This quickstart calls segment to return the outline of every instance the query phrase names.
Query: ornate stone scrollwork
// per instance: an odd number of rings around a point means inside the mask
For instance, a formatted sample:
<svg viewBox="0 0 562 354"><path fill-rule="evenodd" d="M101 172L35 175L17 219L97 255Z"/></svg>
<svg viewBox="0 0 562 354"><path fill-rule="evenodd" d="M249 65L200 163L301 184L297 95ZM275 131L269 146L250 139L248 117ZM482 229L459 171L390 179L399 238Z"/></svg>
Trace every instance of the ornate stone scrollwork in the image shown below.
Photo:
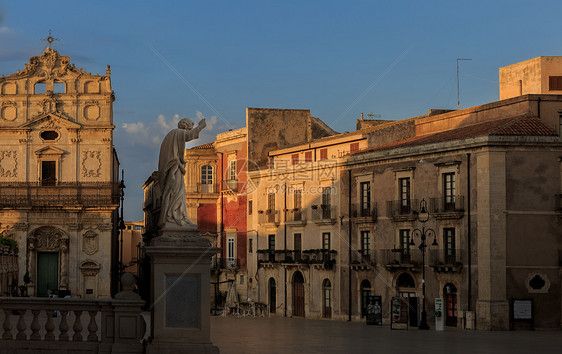
<svg viewBox="0 0 562 354"><path fill-rule="evenodd" d="M99 264L93 261L85 261L80 264L80 269L83 275L90 276L94 276L98 274L100 269L101 268Z"/></svg>
<svg viewBox="0 0 562 354"><path fill-rule="evenodd" d="M18 166L17 151L5 150L0 152L0 177L17 177L17 168Z"/></svg>
<svg viewBox="0 0 562 354"><path fill-rule="evenodd" d="M89 230L84 233L83 238L83 252L89 255L91 255L95 254L98 250L98 234L92 230Z"/></svg>
<svg viewBox="0 0 562 354"><path fill-rule="evenodd" d="M54 227L50 226L43 226L36 229L33 233L33 237L35 240L35 245L37 249L46 250L55 250L61 248L61 240L66 238L60 230Z"/></svg>
<svg viewBox="0 0 562 354"><path fill-rule="evenodd" d="M101 174L101 167L102 163L101 158L101 151L84 151L82 156L82 177L99 177Z"/></svg>

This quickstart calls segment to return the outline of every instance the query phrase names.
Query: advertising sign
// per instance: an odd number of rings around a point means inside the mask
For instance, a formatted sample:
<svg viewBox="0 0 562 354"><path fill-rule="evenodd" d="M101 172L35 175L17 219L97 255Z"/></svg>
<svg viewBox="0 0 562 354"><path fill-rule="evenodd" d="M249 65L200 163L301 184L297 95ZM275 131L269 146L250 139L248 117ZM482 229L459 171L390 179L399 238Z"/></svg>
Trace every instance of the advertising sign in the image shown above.
<svg viewBox="0 0 562 354"><path fill-rule="evenodd" d="M366 323L368 325L382 325L382 296L368 296Z"/></svg>
<svg viewBox="0 0 562 354"><path fill-rule="evenodd" d="M393 297L391 301L391 329L408 329L408 304L407 299L400 297Z"/></svg>
<svg viewBox="0 0 562 354"><path fill-rule="evenodd" d="M444 319L443 302L443 298L435 298L435 329L438 331L443 331L444 329Z"/></svg>

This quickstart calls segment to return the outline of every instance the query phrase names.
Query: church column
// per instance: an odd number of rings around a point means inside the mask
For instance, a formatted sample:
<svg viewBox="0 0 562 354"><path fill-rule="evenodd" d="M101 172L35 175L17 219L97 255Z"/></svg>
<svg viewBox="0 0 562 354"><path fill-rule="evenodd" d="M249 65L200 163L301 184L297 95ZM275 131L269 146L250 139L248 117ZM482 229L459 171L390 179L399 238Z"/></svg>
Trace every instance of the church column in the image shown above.
<svg viewBox="0 0 562 354"><path fill-rule="evenodd" d="M61 281L60 288L66 290L68 290L68 263L69 259L68 252L68 246L69 242L68 238L65 238L61 239L60 249L61 269Z"/></svg>

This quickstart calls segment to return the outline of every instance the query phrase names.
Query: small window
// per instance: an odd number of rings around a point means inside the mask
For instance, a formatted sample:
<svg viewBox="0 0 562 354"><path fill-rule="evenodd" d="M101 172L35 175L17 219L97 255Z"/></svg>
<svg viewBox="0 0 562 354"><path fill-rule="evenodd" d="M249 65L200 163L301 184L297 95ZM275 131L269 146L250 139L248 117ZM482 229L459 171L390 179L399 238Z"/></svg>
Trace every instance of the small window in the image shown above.
<svg viewBox="0 0 562 354"><path fill-rule="evenodd" d="M359 143L354 143L350 144L350 152L354 152L359 150Z"/></svg>
<svg viewBox="0 0 562 354"><path fill-rule="evenodd" d="M54 131L44 131L40 133L40 135L41 139L50 141L55 140L59 137L59 136L58 132Z"/></svg>
<svg viewBox="0 0 562 354"><path fill-rule="evenodd" d="M322 248L325 250L329 250L331 245L330 244L330 233L328 232L324 232L322 235Z"/></svg>
<svg viewBox="0 0 562 354"><path fill-rule="evenodd" d="M248 249L248 253L253 253L253 239L249 239Z"/></svg>
<svg viewBox="0 0 562 354"><path fill-rule="evenodd" d="M549 90L562 90L562 76L550 76L549 79Z"/></svg>
<svg viewBox="0 0 562 354"><path fill-rule="evenodd" d="M66 88L64 83L56 82L55 81L53 88L53 93L57 94L62 93L66 93Z"/></svg>
<svg viewBox="0 0 562 354"><path fill-rule="evenodd" d="M308 151L306 152L305 153L305 162L311 162L313 161L312 156L312 151Z"/></svg>
<svg viewBox="0 0 562 354"><path fill-rule="evenodd" d="M45 94L46 92L46 84L43 82L39 82L35 84L34 91L35 94Z"/></svg>
<svg viewBox="0 0 562 354"><path fill-rule="evenodd" d="M325 148L320 150L320 160L323 160L328 159L328 153L327 148Z"/></svg>
<svg viewBox="0 0 562 354"><path fill-rule="evenodd" d="M250 200L248 202L248 215L252 215L253 211L253 202L254 201Z"/></svg>
<svg viewBox="0 0 562 354"><path fill-rule="evenodd" d="M240 285L243 285L244 283L244 275L240 275L239 277L240 281L239 280Z"/></svg>

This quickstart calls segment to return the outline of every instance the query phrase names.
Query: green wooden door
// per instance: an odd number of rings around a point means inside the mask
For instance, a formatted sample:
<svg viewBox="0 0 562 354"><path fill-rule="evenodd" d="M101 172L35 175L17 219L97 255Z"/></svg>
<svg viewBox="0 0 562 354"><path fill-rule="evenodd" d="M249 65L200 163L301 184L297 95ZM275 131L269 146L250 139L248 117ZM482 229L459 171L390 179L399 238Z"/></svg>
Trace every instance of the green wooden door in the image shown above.
<svg viewBox="0 0 562 354"><path fill-rule="evenodd" d="M48 252L38 252L37 257L37 296L44 297L48 296L48 290L58 290L58 253Z"/></svg>

